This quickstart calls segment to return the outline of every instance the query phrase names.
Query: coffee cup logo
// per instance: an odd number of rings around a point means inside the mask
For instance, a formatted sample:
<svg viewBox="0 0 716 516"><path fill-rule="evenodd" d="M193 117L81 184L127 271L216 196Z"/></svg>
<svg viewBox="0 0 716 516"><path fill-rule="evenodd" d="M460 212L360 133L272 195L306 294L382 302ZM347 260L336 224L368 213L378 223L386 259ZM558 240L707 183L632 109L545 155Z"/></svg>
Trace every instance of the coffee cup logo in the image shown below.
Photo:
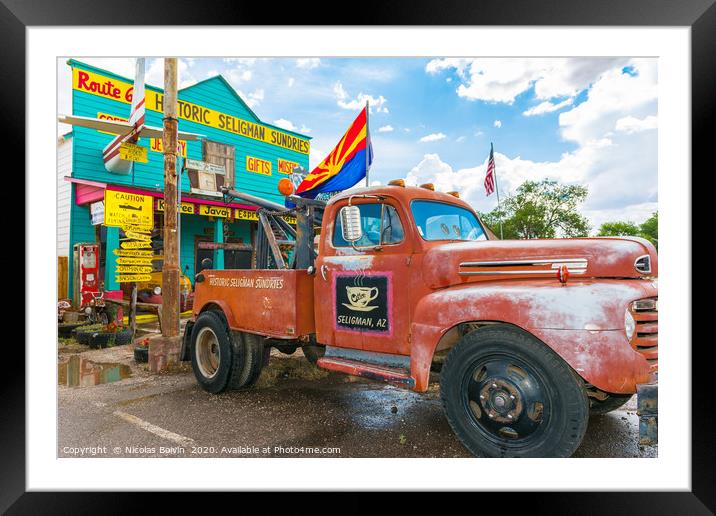
<svg viewBox="0 0 716 516"><path fill-rule="evenodd" d="M352 310L361 311L370 311L379 307L377 306L369 306L369 303L375 299L378 295L379 291L377 287L346 286L347 296L349 303L342 303L343 305Z"/></svg>

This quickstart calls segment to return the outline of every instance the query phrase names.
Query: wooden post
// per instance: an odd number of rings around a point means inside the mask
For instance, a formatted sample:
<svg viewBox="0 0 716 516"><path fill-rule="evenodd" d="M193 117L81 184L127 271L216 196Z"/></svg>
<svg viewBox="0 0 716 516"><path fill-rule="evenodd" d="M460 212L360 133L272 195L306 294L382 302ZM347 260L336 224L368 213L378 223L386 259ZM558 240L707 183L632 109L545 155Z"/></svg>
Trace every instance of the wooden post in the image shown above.
<svg viewBox="0 0 716 516"><path fill-rule="evenodd" d="M137 305L137 291L138 293L137 283L133 283L132 288L131 298L130 302L128 320L129 324L132 334L132 338L134 338L136 334L136 327Z"/></svg>
<svg viewBox="0 0 716 516"><path fill-rule="evenodd" d="M164 91L163 114L164 182L164 261L162 275L162 336L167 337L175 337L179 335L179 281L180 277L178 245L178 216L177 193L178 183L176 161L178 145L177 96L177 58L164 58Z"/></svg>

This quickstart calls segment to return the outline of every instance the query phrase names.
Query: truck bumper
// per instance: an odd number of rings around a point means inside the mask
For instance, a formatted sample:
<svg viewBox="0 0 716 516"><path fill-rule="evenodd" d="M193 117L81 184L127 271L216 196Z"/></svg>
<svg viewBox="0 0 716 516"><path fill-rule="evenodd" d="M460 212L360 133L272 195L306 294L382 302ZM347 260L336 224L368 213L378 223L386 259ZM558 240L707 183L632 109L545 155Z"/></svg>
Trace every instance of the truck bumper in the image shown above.
<svg viewBox="0 0 716 516"><path fill-rule="evenodd" d="M658 444L658 380L654 378L654 381L646 384L637 384L637 414L639 417L639 443L646 445Z"/></svg>

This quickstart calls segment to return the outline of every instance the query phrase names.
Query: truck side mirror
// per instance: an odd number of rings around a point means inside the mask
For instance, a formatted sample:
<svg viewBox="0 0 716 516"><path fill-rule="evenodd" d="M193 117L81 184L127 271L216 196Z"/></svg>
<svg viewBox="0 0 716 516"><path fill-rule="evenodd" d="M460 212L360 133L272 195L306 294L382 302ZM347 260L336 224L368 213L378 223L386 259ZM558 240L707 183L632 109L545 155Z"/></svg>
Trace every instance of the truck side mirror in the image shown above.
<svg viewBox="0 0 716 516"><path fill-rule="evenodd" d="M354 205L350 205L342 208L340 214L342 229L342 236L345 241L351 243L355 242L361 239L363 235L361 223L361 216L359 207Z"/></svg>
<svg viewBox="0 0 716 516"><path fill-rule="evenodd" d="M201 262L201 264L202 270L207 269L212 269L213 264L211 259L209 258L204 258Z"/></svg>

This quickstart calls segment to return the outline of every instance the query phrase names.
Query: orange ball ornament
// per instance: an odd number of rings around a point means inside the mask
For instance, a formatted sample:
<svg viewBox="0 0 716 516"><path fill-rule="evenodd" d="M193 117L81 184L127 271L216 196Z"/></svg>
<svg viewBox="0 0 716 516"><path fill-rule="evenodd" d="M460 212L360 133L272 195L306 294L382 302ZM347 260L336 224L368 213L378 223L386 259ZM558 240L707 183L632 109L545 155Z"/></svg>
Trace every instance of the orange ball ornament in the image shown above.
<svg viewBox="0 0 716 516"><path fill-rule="evenodd" d="M292 181L287 178L281 178L278 183L278 190L281 195L287 196L291 195L294 191L294 187Z"/></svg>

